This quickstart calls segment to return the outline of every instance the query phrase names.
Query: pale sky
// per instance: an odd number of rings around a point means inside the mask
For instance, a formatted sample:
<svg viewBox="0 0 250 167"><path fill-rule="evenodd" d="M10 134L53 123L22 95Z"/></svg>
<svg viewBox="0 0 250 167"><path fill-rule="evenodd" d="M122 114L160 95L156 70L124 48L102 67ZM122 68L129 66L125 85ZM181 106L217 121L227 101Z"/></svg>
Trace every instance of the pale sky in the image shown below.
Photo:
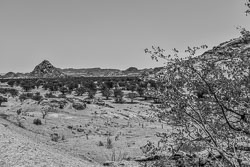
<svg viewBox="0 0 250 167"><path fill-rule="evenodd" d="M238 37L239 33L235 28L240 25L250 31L250 16L245 16L244 12L247 8L244 6L245 0L0 0L0 73L5 73L10 71L17 72L31 72L35 66L45 59L49 60L54 66L61 68L91 68L93 67L125 69L132 66L139 68L143 68L159 66L163 64L152 61L150 57L144 53L144 48L150 48L152 45L159 46L168 50L175 48L185 49L188 46L195 46L203 44L207 44L210 48L217 45L222 42Z"/></svg>

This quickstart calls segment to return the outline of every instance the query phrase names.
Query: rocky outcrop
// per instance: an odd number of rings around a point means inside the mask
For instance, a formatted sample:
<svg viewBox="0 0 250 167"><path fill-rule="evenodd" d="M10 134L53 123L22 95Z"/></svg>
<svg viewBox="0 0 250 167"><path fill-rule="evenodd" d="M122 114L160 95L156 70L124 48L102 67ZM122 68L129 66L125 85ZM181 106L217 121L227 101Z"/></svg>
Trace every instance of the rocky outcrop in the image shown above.
<svg viewBox="0 0 250 167"><path fill-rule="evenodd" d="M52 65L48 60L45 60L42 62L34 68L34 69L30 74L31 77L44 78L49 78L64 77L66 76L62 71Z"/></svg>

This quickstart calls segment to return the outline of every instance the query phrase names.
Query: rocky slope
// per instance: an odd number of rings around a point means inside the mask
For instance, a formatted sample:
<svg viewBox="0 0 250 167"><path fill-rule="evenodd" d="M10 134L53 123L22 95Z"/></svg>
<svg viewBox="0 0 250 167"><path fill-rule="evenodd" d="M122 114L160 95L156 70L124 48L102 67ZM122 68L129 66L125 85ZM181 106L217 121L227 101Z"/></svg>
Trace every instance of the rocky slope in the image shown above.
<svg viewBox="0 0 250 167"><path fill-rule="evenodd" d="M0 167L30 167L34 166L39 167L45 166L50 167L88 167L96 167L100 165L92 164L83 160L71 156L64 153L63 154L44 145L43 144L34 142L26 137L20 134L13 132L9 129L7 125L1 123L0 119Z"/></svg>

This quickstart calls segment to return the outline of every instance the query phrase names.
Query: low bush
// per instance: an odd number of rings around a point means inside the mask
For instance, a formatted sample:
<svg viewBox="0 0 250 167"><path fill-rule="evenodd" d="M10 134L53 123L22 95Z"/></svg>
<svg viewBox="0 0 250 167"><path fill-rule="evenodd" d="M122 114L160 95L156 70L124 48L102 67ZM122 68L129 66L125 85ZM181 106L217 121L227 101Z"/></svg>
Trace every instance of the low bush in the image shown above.
<svg viewBox="0 0 250 167"><path fill-rule="evenodd" d="M43 97L43 95L42 97L38 91L35 95L33 95L32 99L36 101L40 101Z"/></svg>
<svg viewBox="0 0 250 167"><path fill-rule="evenodd" d="M54 98L58 97L54 95L50 92L51 93L47 93L43 96L45 96L45 98Z"/></svg>
<svg viewBox="0 0 250 167"><path fill-rule="evenodd" d="M108 149L112 149L113 148L113 144L112 141L110 137L108 137L107 140L106 148Z"/></svg>
<svg viewBox="0 0 250 167"><path fill-rule="evenodd" d="M98 144L98 146L104 146L103 142L101 141L99 141Z"/></svg>
<svg viewBox="0 0 250 167"><path fill-rule="evenodd" d="M18 95L18 90L11 88L12 89L8 88L0 88L0 93L3 94L9 94L14 97Z"/></svg>
<svg viewBox="0 0 250 167"><path fill-rule="evenodd" d="M38 118L33 120L33 124L38 125L42 125L42 121Z"/></svg>
<svg viewBox="0 0 250 167"><path fill-rule="evenodd" d="M59 134L58 133L55 133L51 134L51 140L55 142L58 142L60 138Z"/></svg>
<svg viewBox="0 0 250 167"><path fill-rule="evenodd" d="M85 103L81 104L83 103L73 103L72 107L77 110L84 110L86 108L86 104Z"/></svg>

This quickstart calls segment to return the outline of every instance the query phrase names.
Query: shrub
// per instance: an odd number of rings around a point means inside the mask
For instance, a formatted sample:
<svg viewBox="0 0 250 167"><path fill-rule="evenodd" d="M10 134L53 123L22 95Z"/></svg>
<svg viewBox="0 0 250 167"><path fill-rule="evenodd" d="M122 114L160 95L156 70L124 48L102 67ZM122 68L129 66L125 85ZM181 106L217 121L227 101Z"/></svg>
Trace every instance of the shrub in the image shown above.
<svg viewBox="0 0 250 167"><path fill-rule="evenodd" d="M120 151L119 152L114 149L112 149L112 153L111 151L110 155L105 154L107 155L105 155L107 161L115 162L119 162L123 160L127 160L128 158L128 153Z"/></svg>
<svg viewBox="0 0 250 167"><path fill-rule="evenodd" d="M112 149L113 148L113 144L112 141L110 137L108 137L107 140L106 148L108 149Z"/></svg>
<svg viewBox="0 0 250 167"><path fill-rule="evenodd" d="M114 97L121 96L123 97L124 95L123 91L120 89L114 89Z"/></svg>
<svg viewBox="0 0 250 167"><path fill-rule="evenodd" d="M19 98L20 101L23 101L27 99L33 99L33 93L24 93L20 95Z"/></svg>
<svg viewBox="0 0 250 167"><path fill-rule="evenodd" d="M3 94L7 94L8 93L12 95L10 96L14 96L13 97L18 95L18 90L11 88L12 89L8 88L0 88L0 93Z"/></svg>
<svg viewBox="0 0 250 167"><path fill-rule="evenodd" d="M59 134L58 133L54 133L49 136L51 136L51 140L55 142L58 142L60 138Z"/></svg>
<svg viewBox="0 0 250 167"><path fill-rule="evenodd" d="M56 98L58 96L53 95L51 91L50 93L46 93L44 96L46 97L44 98Z"/></svg>
<svg viewBox="0 0 250 167"><path fill-rule="evenodd" d="M66 98L66 95L65 94L62 94L58 95L58 98Z"/></svg>
<svg viewBox="0 0 250 167"><path fill-rule="evenodd" d="M138 97L137 96L137 94L133 92L129 92L131 93L128 93L128 98L132 99L131 100L131 103L133 103L134 98Z"/></svg>
<svg viewBox="0 0 250 167"><path fill-rule="evenodd" d="M41 96L39 92L38 92L31 98L36 101L40 101L43 97Z"/></svg>
<svg viewBox="0 0 250 167"><path fill-rule="evenodd" d="M14 86L15 82L15 80L11 80L7 82L8 85L12 87Z"/></svg>
<svg viewBox="0 0 250 167"><path fill-rule="evenodd" d="M99 141L98 144L98 146L104 146L103 142L101 141Z"/></svg>
<svg viewBox="0 0 250 167"><path fill-rule="evenodd" d="M38 118L33 120L33 124L38 125L42 125L42 121Z"/></svg>
<svg viewBox="0 0 250 167"><path fill-rule="evenodd" d="M106 97L107 101L110 96L112 96L113 92L113 91L107 88L106 88L102 91L102 95Z"/></svg>
<svg viewBox="0 0 250 167"><path fill-rule="evenodd" d="M20 86L27 92L30 90L35 88L35 84L31 81L26 80L26 81L21 82Z"/></svg>
<svg viewBox="0 0 250 167"><path fill-rule="evenodd" d="M0 107L2 102L7 102L8 101L7 98L0 96Z"/></svg>
<svg viewBox="0 0 250 167"><path fill-rule="evenodd" d="M145 92L145 88L139 87L137 88L137 92L141 98L143 96Z"/></svg>
<svg viewBox="0 0 250 167"><path fill-rule="evenodd" d="M67 87L62 87L58 90L64 95L66 94L64 93L67 93L69 91Z"/></svg>
<svg viewBox="0 0 250 167"><path fill-rule="evenodd" d="M86 104L84 102L83 104L79 103L73 103L72 107L76 109L77 110L84 110L86 108Z"/></svg>
<svg viewBox="0 0 250 167"><path fill-rule="evenodd" d="M94 90L88 90L88 96L91 100L92 99L95 97L96 91Z"/></svg>
<svg viewBox="0 0 250 167"><path fill-rule="evenodd" d="M87 91L86 88L82 87L80 87L76 89L75 92L77 95L77 96L81 96Z"/></svg>

